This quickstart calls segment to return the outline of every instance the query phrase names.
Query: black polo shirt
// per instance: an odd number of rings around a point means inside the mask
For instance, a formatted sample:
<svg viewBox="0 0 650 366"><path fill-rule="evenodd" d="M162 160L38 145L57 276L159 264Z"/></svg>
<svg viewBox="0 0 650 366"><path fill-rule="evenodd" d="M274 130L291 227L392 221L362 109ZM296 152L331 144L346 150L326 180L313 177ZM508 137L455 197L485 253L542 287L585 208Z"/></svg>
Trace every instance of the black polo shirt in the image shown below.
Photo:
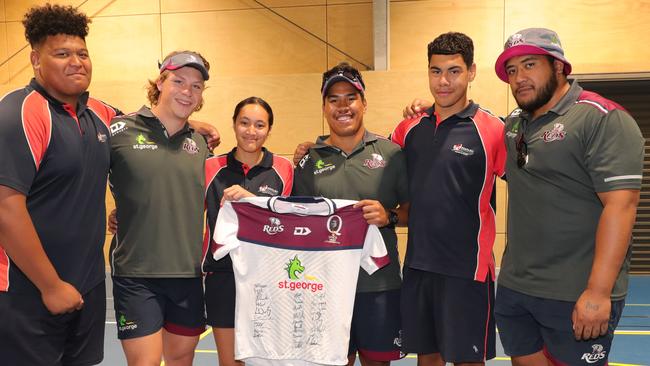
<svg viewBox="0 0 650 366"><path fill-rule="evenodd" d="M401 146L405 152L408 170L409 192L411 199L407 250L405 264L412 268L480 281L495 277L492 249L496 235L495 210L495 177L504 175L505 151L503 133L504 123L498 118L472 102L463 110L441 122L433 107L420 117L403 121L396 127L391 136L392 140Z"/></svg>
<svg viewBox="0 0 650 366"><path fill-rule="evenodd" d="M33 78L29 85L8 94L0 102L0 184L26 194L28 211L46 254L62 280L71 283L82 295L103 281L105 272L103 250L105 235L105 205L106 179L109 167L110 149L108 122L119 112L98 100L89 97L88 92L80 96L76 110L50 96ZM38 293L36 288L0 248L0 291Z"/></svg>
<svg viewBox="0 0 650 366"><path fill-rule="evenodd" d="M243 164L235 158L235 147L229 153L207 159L206 164L206 227L204 239L202 268L204 272L233 271L231 257L227 255L216 262L212 255L218 248L213 239L216 230L215 225L220 208L224 190L234 185L239 185L257 196L288 196L291 192L293 181L293 164L285 158L273 154L265 148L262 148L263 156L259 164L252 167Z"/></svg>

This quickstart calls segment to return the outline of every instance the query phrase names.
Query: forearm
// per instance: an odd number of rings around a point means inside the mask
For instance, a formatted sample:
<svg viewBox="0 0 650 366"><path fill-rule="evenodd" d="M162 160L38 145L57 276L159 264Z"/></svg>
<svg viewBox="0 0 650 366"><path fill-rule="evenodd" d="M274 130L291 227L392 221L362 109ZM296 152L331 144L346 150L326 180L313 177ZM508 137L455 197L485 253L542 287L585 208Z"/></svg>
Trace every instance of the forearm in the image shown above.
<svg viewBox="0 0 650 366"><path fill-rule="evenodd" d="M0 243L7 254L18 267L36 286L41 292L56 285L60 280L57 273L45 252L42 246L26 207L26 200L24 195L5 186L0 186Z"/></svg>
<svg viewBox="0 0 650 366"><path fill-rule="evenodd" d="M596 234L595 253L591 271L588 281L587 288L609 297L627 252L636 215L636 210L639 198L639 191L629 190L612 192L617 196L610 195L603 200L603 194L598 194L605 205L600 218Z"/></svg>
<svg viewBox="0 0 650 366"><path fill-rule="evenodd" d="M394 210L398 215L399 220L397 226L404 227L408 225L409 210L410 204L409 202L405 202L407 203L402 203L398 208Z"/></svg>

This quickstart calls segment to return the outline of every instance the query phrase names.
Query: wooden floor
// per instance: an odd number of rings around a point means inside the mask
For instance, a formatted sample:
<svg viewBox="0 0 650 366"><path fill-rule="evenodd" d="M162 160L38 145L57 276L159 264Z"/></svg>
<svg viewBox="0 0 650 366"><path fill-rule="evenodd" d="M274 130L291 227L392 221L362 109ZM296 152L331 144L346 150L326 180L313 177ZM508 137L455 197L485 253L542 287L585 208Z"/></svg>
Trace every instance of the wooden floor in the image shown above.
<svg viewBox="0 0 650 366"><path fill-rule="evenodd" d="M629 292L626 302L626 306L619 324L609 360L609 365L629 366L644 365L650 365L650 276L631 276ZM116 328L112 306L112 299L108 298L107 323L105 334L105 358L101 365L106 366L117 366L126 364L119 342L116 337ZM204 333L196 351L194 366L218 365L217 356L212 334L210 330ZM509 360L503 352L497 336L497 358L490 361L486 365L510 365ZM416 359L414 355L408 355L405 359L391 363L395 366L416 366Z"/></svg>

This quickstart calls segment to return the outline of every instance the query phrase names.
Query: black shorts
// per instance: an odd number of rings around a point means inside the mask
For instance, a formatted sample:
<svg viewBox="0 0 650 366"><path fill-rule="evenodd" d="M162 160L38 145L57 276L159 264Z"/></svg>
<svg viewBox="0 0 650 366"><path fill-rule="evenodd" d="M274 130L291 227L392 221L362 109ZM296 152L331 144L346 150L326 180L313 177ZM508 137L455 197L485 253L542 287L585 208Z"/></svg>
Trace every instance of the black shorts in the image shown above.
<svg viewBox="0 0 650 366"><path fill-rule="evenodd" d="M400 289L378 292L356 293L352 319L349 349L348 354L352 354L356 351L367 359L375 361L390 361L402 358L400 350L401 343L400 308Z"/></svg>
<svg viewBox="0 0 650 366"><path fill-rule="evenodd" d="M143 278L113 277L113 287L114 305L119 339L127 339L141 337L155 333L164 327L170 333L186 336L199 336L205 329L202 278Z"/></svg>
<svg viewBox="0 0 650 366"><path fill-rule="evenodd" d="M480 362L494 358L496 353L496 344L495 325L493 313L494 301L494 282L490 280L482 282L413 269L405 267L401 298L403 352L422 354L440 353L444 360L451 363Z"/></svg>
<svg viewBox="0 0 650 366"><path fill-rule="evenodd" d="M28 295L0 292L0 352L2 365L23 366L75 366L99 364L103 358L104 334L106 307L106 292L104 280L87 293L83 295L84 305L81 310L61 315L52 315L45 307L39 294Z"/></svg>
<svg viewBox="0 0 650 366"><path fill-rule="evenodd" d="M575 302L560 301L530 296L499 285L497 293L498 302L495 309L495 313L499 327L499 335L503 345L505 353L511 356L523 356L541 351L556 364L579 365L607 365L615 329L621 316L624 306L624 300L615 301L611 302L611 309L608 333L598 338L586 341L579 341L575 340L572 323L572 315Z"/></svg>
<svg viewBox="0 0 650 366"><path fill-rule="evenodd" d="M205 303L207 315L207 324L216 328L234 328L235 314L235 300L236 294L234 272L213 272L205 276Z"/></svg>

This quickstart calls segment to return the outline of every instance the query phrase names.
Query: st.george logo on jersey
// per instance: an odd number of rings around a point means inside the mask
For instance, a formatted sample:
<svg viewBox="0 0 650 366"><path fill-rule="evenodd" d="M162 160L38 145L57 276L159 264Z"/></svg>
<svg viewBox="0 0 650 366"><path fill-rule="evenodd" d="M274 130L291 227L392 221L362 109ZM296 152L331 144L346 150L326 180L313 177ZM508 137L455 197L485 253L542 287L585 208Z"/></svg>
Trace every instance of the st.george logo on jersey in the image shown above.
<svg viewBox="0 0 650 366"><path fill-rule="evenodd" d="M278 233L280 233L284 231L284 225L282 225L280 220L278 218L274 217L269 217L270 225L264 225L263 230L263 231L269 235L274 235Z"/></svg>

